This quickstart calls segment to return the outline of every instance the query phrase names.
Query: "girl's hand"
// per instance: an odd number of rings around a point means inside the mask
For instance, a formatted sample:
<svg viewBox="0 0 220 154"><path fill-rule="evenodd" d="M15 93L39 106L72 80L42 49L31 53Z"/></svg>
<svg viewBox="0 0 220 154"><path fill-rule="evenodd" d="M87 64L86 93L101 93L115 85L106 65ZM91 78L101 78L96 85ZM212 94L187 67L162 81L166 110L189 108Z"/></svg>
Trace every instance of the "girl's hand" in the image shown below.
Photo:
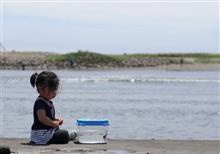
<svg viewBox="0 0 220 154"><path fill-rule="evenodd" d="M54 128L59 128L60 124L59 126L59 121L55 120L56 121L53 121Z"/></svg>
<svg viewBox="0 0 220 154"><path fill-rule="evenodd" d="M59 118L56 118L56 119L59 123L59 125L62 125L63 123L63 119Z"/></svg>

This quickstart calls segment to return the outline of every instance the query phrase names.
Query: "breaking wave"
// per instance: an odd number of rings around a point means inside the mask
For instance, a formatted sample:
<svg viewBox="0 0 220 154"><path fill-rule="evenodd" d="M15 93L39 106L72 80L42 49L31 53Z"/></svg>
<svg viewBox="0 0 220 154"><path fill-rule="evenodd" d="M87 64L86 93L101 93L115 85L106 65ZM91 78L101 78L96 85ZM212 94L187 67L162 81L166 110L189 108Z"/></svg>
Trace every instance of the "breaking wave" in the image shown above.
<svg viewBox="0 0 220 154"><path fill-rule="evenodd" d="M73 78L75 77L69 78L61 78L62 83L63 82L74 83L79 83L90 82L94 83L99 82L120 82L137 83L146 83L150 82L149 83L153 82L153 83L157 82L168 83L206 83L210 82L215 83L220 83L220 80L214 79L190 79L182 78L184 79L176 78L162 78L148 77L142 78L122 77L118 77L114 76L116 77L93 77L95 78L89 77L79 77Z"/></svg>

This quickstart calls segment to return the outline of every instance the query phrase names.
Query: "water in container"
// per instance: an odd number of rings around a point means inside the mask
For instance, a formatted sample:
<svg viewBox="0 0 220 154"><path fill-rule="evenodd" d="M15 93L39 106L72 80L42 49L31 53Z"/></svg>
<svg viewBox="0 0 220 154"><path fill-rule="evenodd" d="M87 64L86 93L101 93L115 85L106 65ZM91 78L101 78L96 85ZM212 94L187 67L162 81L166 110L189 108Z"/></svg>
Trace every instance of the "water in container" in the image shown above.
<svg viewBox="0 0 220 154"><path fill-rule="evenodd" d="M78 142L81 143L93 144L96 143L107 143L107 137L109 122L107 119L77 119L78 138Z"/></svg>

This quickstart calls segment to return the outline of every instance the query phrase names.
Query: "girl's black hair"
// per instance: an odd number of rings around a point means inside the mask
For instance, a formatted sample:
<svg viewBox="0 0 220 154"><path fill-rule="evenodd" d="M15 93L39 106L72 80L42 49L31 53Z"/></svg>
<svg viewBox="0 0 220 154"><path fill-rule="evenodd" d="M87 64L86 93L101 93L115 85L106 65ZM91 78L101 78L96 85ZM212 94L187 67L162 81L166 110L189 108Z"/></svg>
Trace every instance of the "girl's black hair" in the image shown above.
<svg viewBox="0 0 220 154"><path fill-rule="evenodd" d="M58 89L59 83L59 79L55 73L50 71L44 71L39 74L37 73L33 73L31 77L30 78L30 82L32 86L33 87L37 86L37 90L40 87L49 87L47 88L51 91L54 91Z"/></svg>

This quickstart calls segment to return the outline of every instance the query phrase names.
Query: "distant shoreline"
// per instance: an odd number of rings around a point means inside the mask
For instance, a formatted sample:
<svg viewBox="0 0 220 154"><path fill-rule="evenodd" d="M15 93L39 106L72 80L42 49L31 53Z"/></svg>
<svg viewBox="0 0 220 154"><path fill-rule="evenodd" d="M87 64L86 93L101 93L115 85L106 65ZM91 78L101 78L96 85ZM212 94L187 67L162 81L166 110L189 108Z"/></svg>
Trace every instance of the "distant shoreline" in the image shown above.
<svg viewBox="0 0 220 154"><path fill-rule="evenodd" d="M186 64L182 66L176 64L172 64L170 65L166 65L151 67L131 67L111 68L107 67L99 68L78 68L74 69L66 68L60 68L58 69L54 67L49 68L45 67L46 68L38 67L30 67L28 66L24 69L21 67L10 66L5 69L5 68L0 67L0 70L64 70L75 71L79 70L96 71L101 71L124 70L135 70L139 69L144 70L149 70L166 71L184 71L188 72L193 71L213 71L220 72L220 64Z"/></svg>
<svg viewBox="0 0 220 154"><path fill-rule="evenodd" d="M6 52L0 55L1 62L0 63L0 69L5 70L64 70L101 70L124 69L135 69L140 68L154 70L181 71L220 71L220 54L194 54L196 53L188 54L134 54L126 55L128 54L120 55L107 55L96 53L89 52L85 51L79 51L75 53L62 54L33 52Z"/></svg>

